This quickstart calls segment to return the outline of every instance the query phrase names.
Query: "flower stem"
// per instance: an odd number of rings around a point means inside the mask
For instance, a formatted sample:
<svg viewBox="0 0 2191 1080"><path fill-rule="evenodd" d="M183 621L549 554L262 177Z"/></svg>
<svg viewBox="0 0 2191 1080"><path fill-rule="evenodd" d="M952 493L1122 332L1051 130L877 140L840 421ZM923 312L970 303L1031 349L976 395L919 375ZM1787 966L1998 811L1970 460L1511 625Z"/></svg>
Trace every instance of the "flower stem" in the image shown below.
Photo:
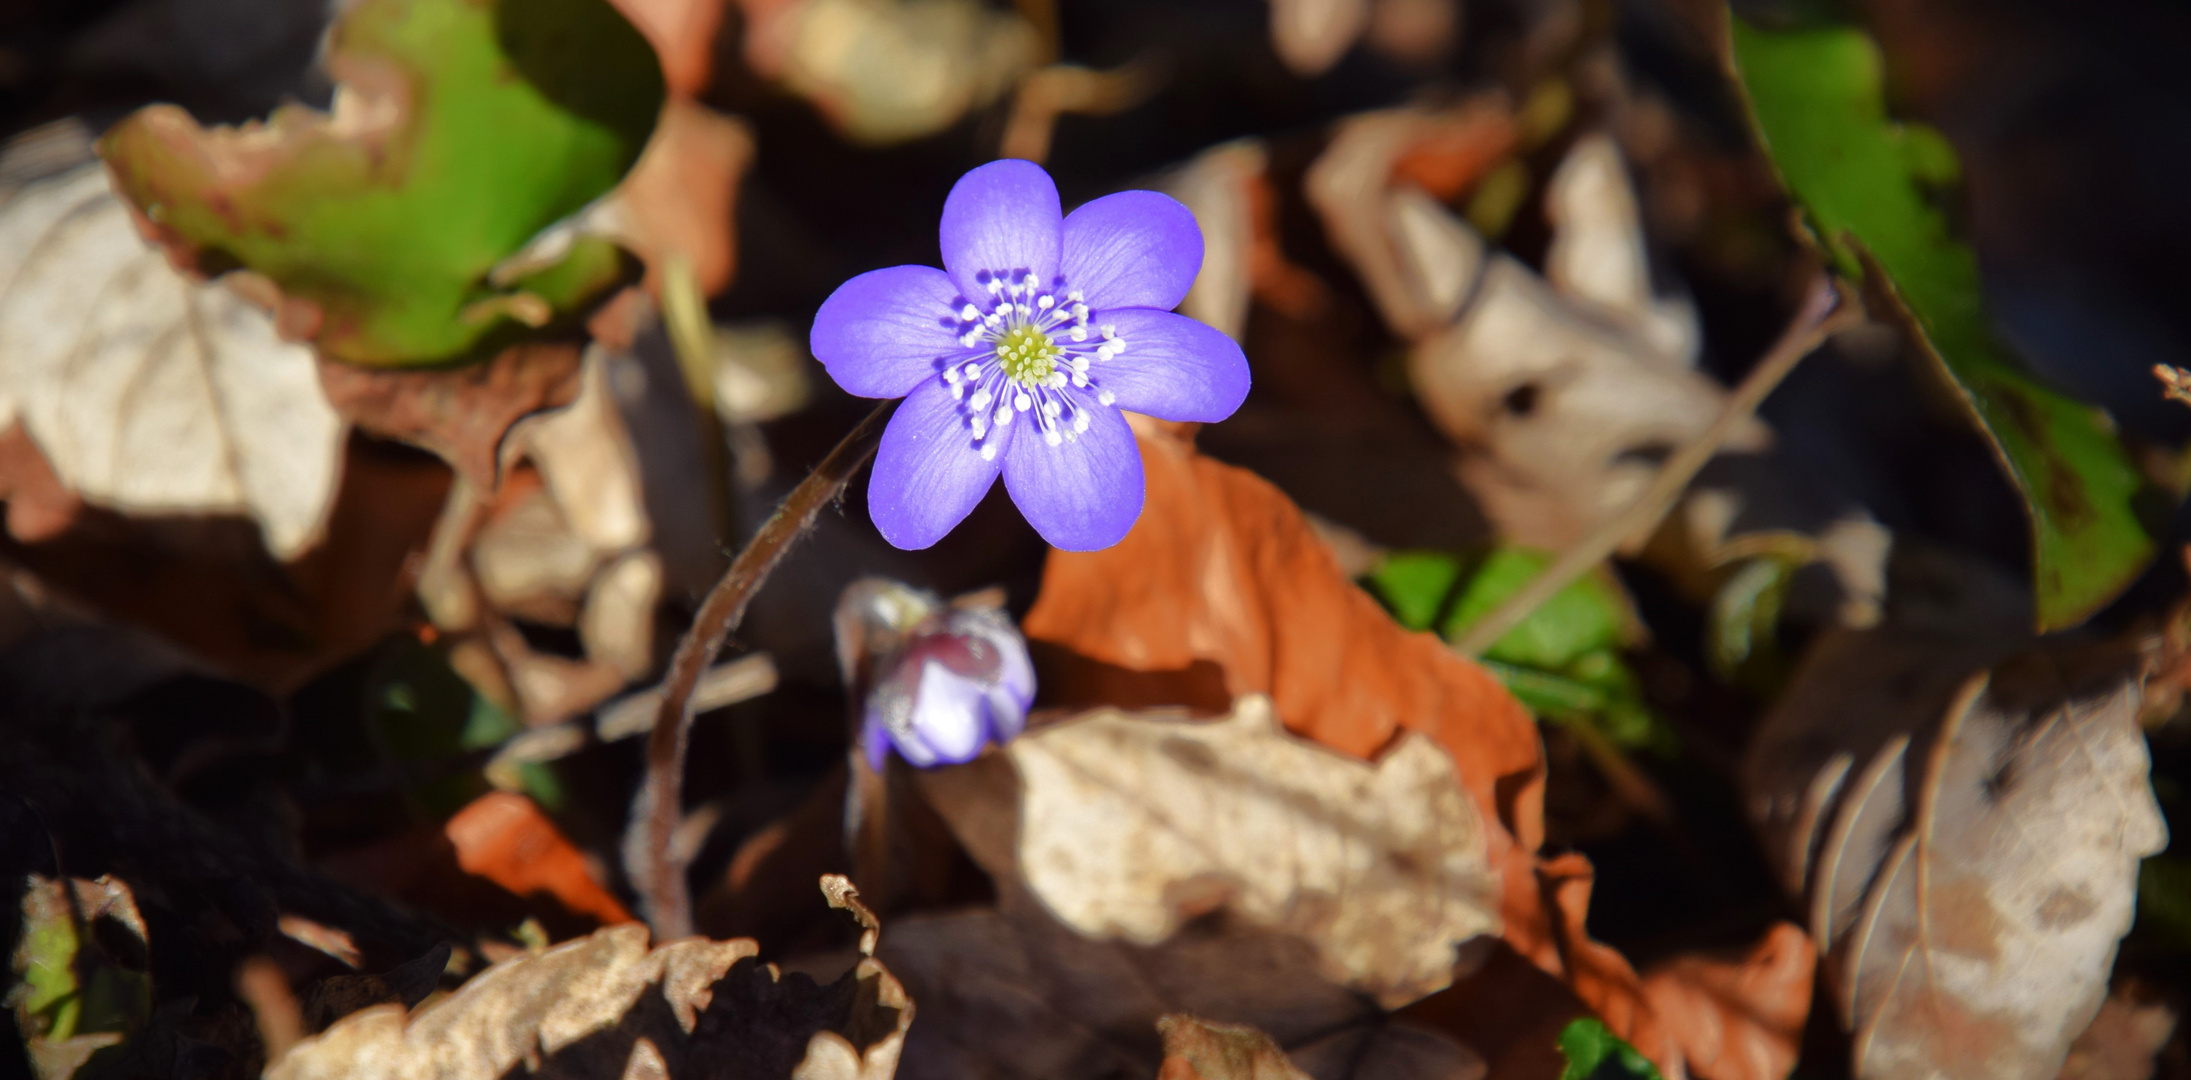
<svg viewBox="0 0 2191 1080"><path fill-rule="evenodd" d="M684 864L673 849L673 837L682 812L682 784L691 717L689 703L701 675L710 667L727 635L737 629L750 602L784 555L875 451L895 402L886 400L867 415L790 494L735 559L707 597L672 658L648 744L645 795L647 862L642 892L658 941L692 935L691 904Z"/></svg>
<svg viewBox="0 0 2191 1080"><path fill-rule="evenodd" d="M1735 389L1713 424L1670 456L1646 488L1620 512L1564 551L1548 566L1452 642L1452 649L1468 657L1478 656L1522 623L1538 606L1613 553L1625 540L1655 527L1699 471L1753 414L1768 394L1800 361L1835 333L1862 318L1861 304L1835 287L1831 278L1820 274L1800 311L1772 348Z"/></svg>

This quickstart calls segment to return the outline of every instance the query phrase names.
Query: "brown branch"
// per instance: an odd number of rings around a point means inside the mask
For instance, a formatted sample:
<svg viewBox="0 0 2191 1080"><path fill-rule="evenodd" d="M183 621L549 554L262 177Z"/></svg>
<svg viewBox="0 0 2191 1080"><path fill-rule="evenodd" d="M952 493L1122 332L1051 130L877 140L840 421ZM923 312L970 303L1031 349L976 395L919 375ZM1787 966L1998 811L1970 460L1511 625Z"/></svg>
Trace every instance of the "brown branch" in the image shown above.
<svg viewBox="0 0 2191 1080"><path fill-rule="evenodd" d="M799 484L741 552L705 600L672 659L648 743L645 809L647 817L647 862L642 891L658 941L692 935L690 896L683 863L673 849L673 837L682 812L682 783L691 716L689 706L696 684L715 658L725 637L737 628L750 601L779 562L824 506L835 500L851 477L873 455L895 402L883 402L847 434L812 473Z"/></svg>
<svg viewBox="0 0 2191 1080"><path fill-rule="evenodd" d="M1454 641L1453 648L1464 655L1478 656L1525 620L1540 605L1609 556L1627 539L1655 527L1706 463L1746 422L1774 387L1804 358L1834 333L1861 318L1860 304L1837 291L1832 278L1821 274L1802 307L1780 339L1734 391L1714 424L1674 452L1647 488L1615 516L1563 551L1552 563Z"/></svg>

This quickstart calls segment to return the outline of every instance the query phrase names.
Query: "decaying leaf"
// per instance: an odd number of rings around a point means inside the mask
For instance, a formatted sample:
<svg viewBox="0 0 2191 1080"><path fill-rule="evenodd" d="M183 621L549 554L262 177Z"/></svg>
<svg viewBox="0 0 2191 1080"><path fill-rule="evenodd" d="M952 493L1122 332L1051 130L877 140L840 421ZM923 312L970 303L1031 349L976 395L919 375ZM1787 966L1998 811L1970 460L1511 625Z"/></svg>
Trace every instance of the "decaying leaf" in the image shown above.
<svg viewBox="0 0 2191 1080"><path fill-rule="evenodd" d="M1552 550L1564 549L1625 507L1655 475L1658 459L1703 432L1722 412L1728 391L1694 366L1701 341L1687 301L1661 296L1651 283L1636 197L1611 137L1591 134L1578 140L1550 181L1544 199L1554 231L1543 277L1509 254L1491 251L1469 225L1436 200L1403 185L1376 197L1384 215L1373 220L1357 209L1326 209L1326 226L1361 270L1395 330L1417 339L1408 363L1411 384L1430 419L1463 450L1456 467L1461 478L1509 540ZM1772 432L1754 418L1732 437L1647 550L1642 536L1629 538L1630 547L1700 600L1710 597L1739 551L1763 534L1791 533L1808 538L1807 552L1831 573L1795 595L1798 612L1813 620L1865 625L1877 620L1891 536L1859 507L1812 484L1796 483L1771 452ZM1384 182L1397 168L1376 154L1367 127L1354 144L1333 143L1329 170L1362 170L1365 183Z"/></svg>
<svg viewBox="0 0 2191 1080"><path fill-rule="evenodd" d="M284 335L310 341L326 356L368 366L413 366L483 355L602 296L626 277L626 258L607 240L579 236L551 263L516 274L496 274L497 266L544 229L611 189L638 157L664 99L661 71L647 42L606 0L474 4L465 0L364 0L343 9L328 39L326 64L340 84L332 114L286 105L263 124L207 130L176 106L154 105L121 122L101 143L121 190L176 258L212 274L241 264L277 298Z"/></svg>
<svg viewBox="0 0 2191 1080"><path fill-rule="evenodd" d="M320 385L337 412L371 433L419 446L443 458L477 490L491 492L497 487L503 442L514 424L526 416L572 403L580 388L581 350L573 343L550 342L515 346L482 364L446 371L377 371L322 360L319 365Z"/></svg>
<svg viewBox="0 0 2191 1080"><path fill-rule="evenodd" d="M922 1018L908 1036L902 1071L905 1080L957 1080L978 1075L1003 1080L1087 1080L1158 1077L1166 1052L1156 1025L1165 1015L1190 1014L1214 1023L1253 1025L1284 1050L1295 1068L1316 1080L1482 1080L1485 1065L1474 1052L1442 1034L1395 1019L1347 989L1319 978L1314 951L1297 939L1252 930L1221 914L1197 920L1159 947L1093 940L1060 924L1024 894L1005 893L1001 909L914 916L894 922L879 951L920 1002Z"/></svg>
<svg viewBox="0 0 2191 1080"><path fill-rule="evenodd" d="M457 864L467 873L482 877L521 897L537 893L546 893L574 913L590 916L604 926L633 922L628 909L594 879L582 855L531 799L513 792L497 791L482 796L444 823L443 832L454 849Z"/></svg>
<svg viewBox="0 0 2191 1080"><path fill-rule="evenodd" d="M1252 925L1300 935L1317 946L1326 978L1364 991L1390 1005L1403 1004L1450 984L1458 944L1500 929L1497 878L1486 862L1486 838L1480 817L1457 782L1451 760L1420 734L1406 733L1371 766L1285 733L1263 695L1248 695L1221 721L1198 722L1105 710L1030 732L1005 748L1021 779L1017 863L1029 890L1068 925L1086 934L1152 946L1171 936L1187 918L1223 907Z"/></svg>
<svg viewBox="0 0 2191 1080"><path fill-rule="evenodd" d="M850 139L878 144L899 142L935 133L957 121L967 111L995 101L1038 63L1043 47L1026 19L968 0L742 0L749 17L745 52L754 69L806 97Z"/></svg>
<svg viewBox="0 0 2191 1080"><path fill-rule="evenodd" d="M680 259L690 266L704 294L718 293L732 281L736 259L735 202L741 181L754 156L753 136L743 122L682 97L671 98L647 148L608 202L587 216L589 231L599 231L622 242L648 264L648 286L657 290L668 262ZM715 0L702 0L682 7L721 10Z"/></svg>
<svg viewBox="0 0 2191 1080"><path fill-rule="evenodd" d="M310 349L280 340L270 317L226 288L185 279L137 234L127 205L114 195L104 169L94 162L0 194L0 418L0 427L18 422L64 486L92 503L130 514L245 514L258 522L267 546L279 559L293 558L320 538L340 478L345 426L317 387Z"/></svg>
<svg viewBox="0 0 2191 1080"><path fill-rule="evenodd" d="M1218 1023L1191 1016L1174 1014L1160 1018L1156 1025L1164 1040L1165 1059L1157 1080L1310 1080L1284 1054L1269 1035L1249 1025Z"/></svg>
<svg viewBox="0 0 2191 1080"><path fill-rule="evenodd" d="M1580 854L1541 863L1543 761L1540 741L1530 716L1491 677L1428 634L1409 634L1341 573L1298 509L1267 481L1199 456L1175 430L1141 425L1146 494L1142 517L1122 543L1099 552L1051 552L1037 601L1022 623L1029 640L1055 649L1036 655L1046 695L1060 703L1182 704L1216 710L1241 694L1267 693L1288 729L1355 757L1373 759L1407 729L1427 735L1448 753L1484 824L1487 861L1501 879L1503 935L1516 951L1564 981L1656 1060L1674 1060L1633 972L1617 952L1589 940L1582 930L1590 879Z"/></svg>
<svg viewBox="0 0 2191 1080"><path fill-rule="evenodd" d="M1646 971L1642 988L1680 1049L1691 1074L1711 1080L1784 1080L1795 1066L1812 1003L1817 952L1801 928L1785 922L1774 924L1759 943L1741 957L1682 955Z"/></svg>
<svg viewBox="0 0 2191 1080"><path fill-rule="evenodd" d="M11 967L16 982L5 999L39 1077L70 1077L95 1051L119 1044L147 1020L152 1004L150 980L142 968L122 965L107 952L93 924L109 919L141 949L148 932L128 885L115 878L54 880L31 874L20 903L21 929Z"/></svg>
<svg viewBox="0 0 2191 1080"><path fill-rule="evenodd" d="M1792 890L1809 898L1811 933L1831 964L1835 1007L1854 1034L1856 1073L1863 1078L2051 1078L2100 1005L2118 941L2131 925L2138 859L2164 847L2167 833L2149 785L2147 749L2136 721L2141 690L2124 663L2107 658L2031 652L1994 665L1983 644L1880 634L1830 639L1808 663L1759 733L1744 770L1752 814Z"/></svg>
<svg viewBox="0 0 2191 1080"><path fill-rule="evenodd" d="M868 958L835 984L819 986L801 974L784 975L754 959L759 947L751 940L682 939L649 951L644 927L628 925L604 929L541 954L504 960L473 978L455 993L407 1016L401 1007L382 1005L354 1013L294 1049L267 1069L269 1080L309 1080L316 1077L492 1080L514 1074L592 1080L596 1078L727 1075L815 1080L889 1080L914 1011L901 986L879 962Z"/></svg>

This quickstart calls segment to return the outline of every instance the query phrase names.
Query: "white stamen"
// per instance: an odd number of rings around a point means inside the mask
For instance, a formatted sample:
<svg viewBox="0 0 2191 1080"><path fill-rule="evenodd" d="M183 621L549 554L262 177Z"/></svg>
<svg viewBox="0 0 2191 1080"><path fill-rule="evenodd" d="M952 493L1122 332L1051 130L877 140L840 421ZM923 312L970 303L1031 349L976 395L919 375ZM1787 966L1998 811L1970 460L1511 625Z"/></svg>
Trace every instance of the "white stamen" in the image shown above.
<svg viewBox="0 0 2191 1080"><path fill-rule="evenodd" d="M1102 405L1107 406L1115 405L1116 399L1114 394L1107 390L1100 390L1097 396L1098 400Z"/></svg>
<svg viewBox="0 0 2191 1080"><path fill-rule="evenodd" d="M970 380L978 379L981 373L978 363L972 362L968 362L964 369L966 378Z"/></svg>
<svg viewBox="0 0 2191 1080"><path fill-rule="evenodd" d="M1024 288L1031 292L1039 288L1039 278L1031 272L1024 277Z"/></svg>
<svg viewBox="0 0 2191 1080"><path fill-rule="evenodd" d="M1070 335L1071 339L1076 342L1086 342L1088 335L1087 330L1085 326L1080 326L1072 330Z"/></svg>
<svg viewBox="0 0 2191 1080"><path fill-rule="evenodd" d="M947 383L955 385L961 381L961 377L958 371L955 367L947 367L941 375Z"/></svg>
<svg viewBox="0 0 2191 1080"><path fill-rule="evenodd" d="M986 410L993 399L991 392L986 386L976 389L969 404L975 410Z"/></svg>
<svg viewBox="0 0 2191 1080"><path fill-rule="evenodd" d="M1067 295L1067 299L1079 305L1084 299L1083 291L1079 289L1073 289Z"/></svg>
<svg viewBox="0 0 2191 1080"><path fill-rule="evenodd" d="M962 321L970 322L979 320L981 313L973 304L969 303L961 310L960 316Z"/></svg>
<svg viewBox="0 0 2191 1080"><path fill-rule="evenodd" d="M1036 306L1040 310L1047 311L1053 307L1055 302L1053 297L1047 294L1043 294L1038 300Z"/></svg>
<svg viewBox="0 0 2191 1080"><path fill-rule="evenodd" d="M996 278L991 278L986 284L986 288L989 293L995 295L1000 294L1004 287L1003 280Z"/></svg>
<svg viewBox="0 0 2191 1080"><path fill-rule="evenodd" d="M1084 388L1088 386L1089 382L1087 377L1083 372L1076 371L1071 378L1072 385L1078 388Z"/></svg>
<svg viewBox="0 0 2191 1080"><path fill-rule="evenodd" d="M1000 429L1008 425L1014 414L1009 403L998 405L993 415L995 425Z"/></svg>
<svg viewBox="0 0 2191 1080"><path fill-rule="evenodd" d="M1043 437L1046 444L1052 447L1059 446L1063 440L1061 433L1057 430L1052 428L1044 430Z"/></svg>
<svg viewBox="0 0 2191 1080"><path fill-rule="evenodd" d="M1042 407L1042 411L1045 416L1053 420L1057 419L1062 413L1062 409L1059 403L1055 401L1045 401Z"/></svg>
<svg viewBox="0 0 2191 1080"><path fill-rule="evenodd" d="M965 388L963 384L953 381L950 387L952 395L955 401L962 400L965 394Z"/></svg>
<svg viewBox="0 0 2191 1080"><path fill-rule="evenodd" d="M1088 430L1091 422L1091 415L1084 410L1076 410L1072 422L1072 428L1075 433L1083 433Z"/></svg>
<svg viewBox="0 0 2191 1080"><path fill-rule="evenodd" d="M1100 333L1103 338L1107 340L1113 339L1117 336L1115 326L1110 324L1105 324L1100 327Z"/></svg>
<svg viewBox="0 0 2191 1080"><path fill-rule="evenodd" d="M994 442L987 442L982 445L980 449L980 454L984 461L994 461L998 452L998 444Z"/></svg>
<svg viewBox="0 0 2191 1080"><path fill-rule="evenodd" d="M1023 412L1030 411L1032 406L1032 400L1028 394L1023 391L1016 394L1013 400L1013 404L1017 410Z"/></svg>

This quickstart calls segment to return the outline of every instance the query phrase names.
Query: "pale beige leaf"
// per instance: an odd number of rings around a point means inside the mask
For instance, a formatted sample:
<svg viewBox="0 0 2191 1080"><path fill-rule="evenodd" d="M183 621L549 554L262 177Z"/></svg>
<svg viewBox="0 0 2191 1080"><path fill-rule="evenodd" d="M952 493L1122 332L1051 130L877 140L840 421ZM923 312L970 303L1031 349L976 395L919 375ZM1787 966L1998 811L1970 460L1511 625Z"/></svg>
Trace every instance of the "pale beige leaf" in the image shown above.
<svg viewBox="0 0 2191 1080"><path fill-rule="evenodd" d="M849 138L874 145L901 142L942 131L969 110L994 102L1035 65L1042 47L1032 27L1022 17L969 0L795 0L787 3L747 4L756 15L747 32L747 55L756 70L809 99Z"/></svg>
<svg viewBox="0 0 2191 1080"><path fill-rule="evenodd" d="M269 1080L309 1080L313 1078L492 1080L515 1073L583 1080L721 1073L733 1060L744 1068L737 1075L825 1080L888 1080L913 1011L902 989L880 964L870 959L829 988L756 962L754 941L685 939L649 951L645 928L627 923L540 953L504 960L470 980L454 994L407 1015L397 1006L380 1006L354 1013L296 1047L266 1070Z"/></svg>
<svg viewBox="0 0 2191 1080"><path fill-rule="evenodd" d="M1316 945L1326 976L1398 1005L1450 985L1458 943L1500 930L1497 875L1487 866L1485 831L1447 756L1421 735L1407 734L1375 764L1363 763L1284 732L1266 696L1250 695L1222 721L1198 722L1104 710L1027 734L1007 748L1023 784L1017 860L1032 892L1067 924L1084 933L1145 944L1164 941L1190 916L1223 906L1252 924L1300 935Z"/></svg>
<svg viewBox="0 0 2191 1080"><path fill-rule="evenodd" d="M2138 860L2165 847L2166 829L2149 785L2149 757L2136 720L2141 691L2122 659L2033 652L1992 666L1970 659L1988 648L1968 639L1933 643L1906 637L1835 640L1802 674L1759 734L1745 770L1753 812L1788 880L1808 887L1814 935L1828 956L1836 1007L1852 1030L1857 1074L1865 1080L2044 1080L2060 1071L2071 1044L2099 1009L2118 942L2132 921Z"/></svg>
<svg viewBox="0 0 2191 1080"><path fill-rule="evenodd" d="M1256 239L1252 190L1267 166L1267 152L1259 140L1243 139L1208 149L1167 177L1161 187L1193 212L1204 239L1204 260L1180 311L1237 339L1244 333L1253 285L1253 251Z"/></svg>
<svg viewBox="0 0 2191 1080"><path fill-rule="evenodd" d="M272 318L220 285L188 281L138 236L126 205L112 193L104 168L93 162L0 195L0 415L18 418L64 483L91 502L135 514L245 514L257 520L269 549L282 559L297 555L317 540L336 492L346 428L323 396L309 349L278 339Z"/></svg>
<svg viewBox="0 0 2191 1080"><path fill-rule="evenodd" d="M1552 177L1545 192L1546 214L1555 232L1545 258L1545 276L1566 295L1596 305L1606 316L1631 326L1659 355L1694 359L1701 335L1693 308L1683 302L1658 298L1654 291L1638 202L1619 148L1610 135L1595 131L1577 140Z"/></svg>
<svg viewBox="0 0 2191 1080"><path fill-rule="evenodd" d="M1370 0L1271 0L1270 35L1274 50L1285 65L1297 75L1315 77L1330 69L1363 33L1370 16Z"/></svg>

